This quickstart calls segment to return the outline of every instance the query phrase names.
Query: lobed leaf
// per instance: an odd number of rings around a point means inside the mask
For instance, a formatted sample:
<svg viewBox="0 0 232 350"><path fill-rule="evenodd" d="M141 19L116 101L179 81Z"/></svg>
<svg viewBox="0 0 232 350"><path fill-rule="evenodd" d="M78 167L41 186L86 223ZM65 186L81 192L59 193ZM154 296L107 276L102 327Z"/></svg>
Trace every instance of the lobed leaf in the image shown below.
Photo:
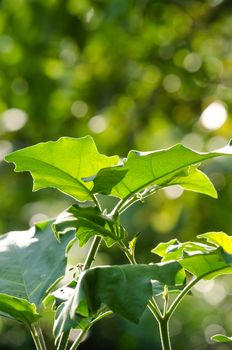
<svg viewBox="0 0 232 350"><path fill-rule="evenodd" d="M56 219L53 226L56 234L58 238L68 230L68 229L73 228L76 230L76 235L78 239L80 246L85 245L90 238L96 235L103 237L106 243L109 247L118 241L125 237L125 231L119 222L119 217L110 218L109 216L105 215L96 207L83 207L76 205L70 207Z"/></svg>
<svg viewBox="0 0 232 350"><path fill-rule="evenodd" d="M212 232L201 235L197 238L202 238L213 244L212 246L196 242L189 242L181 243L175 239L165 243L160 243L152 252L161 256L163 261L177 260L183 268L198 278L210 279L220 275L232 273L232 256L230 253L230 247L231 237L223 232Z"/></svg>
<svg viewBox="0 0 232 350"><path fill-rule="evenodd" d="M79 278L78 283L72 296L60 309L56 317L54 332L56 336L60 336L64 330L68 330L72 322L69 320L74 320L76 316L87 318L93 317L101 307L102 305L106 305L115 313L133 322L138 323L144 311L149 300L152 296L152 281L158 281L163 285L182 285L185 280L185 275L181 266L178 262L169 262L165 263L145 265L140 264L134 265L95 267L83 272Z"/></svg>
<svg viewBox="0 0 232 350"><path fill-rule="evenodd" d="M67 261L65 254L66 245L73 236L73 230L66 235L59 242L55 239L52 228L52 222L50 222L41 223L27 231L11 232L0 237L0 293L16 297L34 304L38 307L40 306L49 289L64 275Z"/></svg>
<svg viewBox="0 0 232 350"><path fill-rule="evenodd" d="M182 243L177 240L178 239L174 239L170 241L165 243L159 243L151 252L156 254L162 257L162 261L178 260L188 256L205 253L209 253L216 250L215 249L215 248L208 245L197 242L186 242Z"/></svg>
<svg viewBox="0 0 232 350"><path fill-rule="evenodd" d="M223 232L210 232L200 235L198 235L198 238L206 239L208 242L220 247L226 252L232 254L232 237Z"/></svg>
<svg viewBox="0 0 232 350"><path fill-rule="evenodd" d="M194 151L180 144L170 148L152 152L146 152L130 151L127 158L123 163L123 165L118 167L101 169L96 176L94 180L94 186L92 192L94 193L111 194L124 200L155 185L163 187L173 184L178 184L184 188L193 191L201 192L216 198L216 192L207 176L197 170L192 169L191 165L196 165L205 160L219 156L232 154L232 147L228 146L218 151L206 153L202 153Z"/></svg>
<svg viewBox="0 0 232 350"><path fill-rule="evenodd" d="M181 186L183 189L208 195L214 198L217 198L217 193L212 183L206 175L195 167L189 167L187 170L187 175L183 176L177 176L179 175L174 176L174 178L167 183L162 185L163 186L167 186L176 185L174 184Z"/></svg>
<svg viewBox="0 0 232 350"><path fill-rule="evenodd" d="M113 166L118 164L119 160L118 156L108 157L99 153L93 140L89 135L85 137L76 139L75 138L63 137L56 141L52 141L41 143L13 152L6 156L6 161L15 163L15 171L29 171L33 177L33 190L35 191L47 187L54 187L80 201L91 200L91 195L92 183L85 183L82 179L96 174L101 168Z"/></svg>

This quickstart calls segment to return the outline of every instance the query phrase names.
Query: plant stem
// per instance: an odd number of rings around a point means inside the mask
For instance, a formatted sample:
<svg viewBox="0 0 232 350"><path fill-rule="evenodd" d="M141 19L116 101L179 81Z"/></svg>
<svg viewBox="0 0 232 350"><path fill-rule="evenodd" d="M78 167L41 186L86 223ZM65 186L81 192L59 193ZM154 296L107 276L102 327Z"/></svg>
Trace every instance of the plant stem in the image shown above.
<svg viewBox="0 0 232 350"><path fill-rule="evenodd" d="M70 332L71 331L65 331L60 338L59 341L57 348L57 350L66 350L68 343Z"/></svg>
<svg viewBox="0 0 232 350"><path fill-rule="evenodd" d="M158 323L162 320L162 316L159 308L154 300L150 300L148 304L148 307L151 312L156 319Z"/></svg>
<svg viewBox="0 0 232 350"><path fill-rule="evenodd" d="M178 295L172 304L167 312L166 316L167 316L169 320L170 318L177 307L181 301L184 297L191 289L202 277L203 276L196 278L195 278L187 285L186 286Z"/></svg>
<svg viewBox="0 0 232 350"><path fill-rule="evenodd" d="M38 327L38 330L39 336L43 349L46 349L46 346L44 338L42 331L40 327Z"/></svg>
<svg viewBox="0 0 232 350"><path fill-rule="evenodd" d="M160 339L161 337L162 350L171 350L171 346L169 332L169 323L168 318L163 318L159 323Z"/></svg>
<svg viewBox="0 0 232 350"><path fill-rule="evenodd" d="M109 315L112 315L113 313L113 312L109 310L110 311L107 311L99 315L98 317L91 321L91 326L100 320Z"/></svg>
<svg viewBox="0 0 232 350"><path fill-rule="evenodd" d="M95 236L83 266L83 271L84 271L90 268L95 258L101 243L102 239L101 237L97 236ZM83 330L81 332L75 341L72 345L70 349L71 350L77 349L83 338L91 326L91 324ZM68 341L70 332L64 332L60 339L59 346L58 350L65 350L67 346ZM93 196L94 201L97 207L101 210L101 208L97 198Z"/></svg>
<svg viewBox="0 0 232 350"><path fill-rule="evenodd" d="M122 213L123 212L129 207L133 204L138 201L142 201L147 197L153 194L162 188L162 186L154 185L149 188L146 189L141 192L139 192L139 188L134 194L130 194L119 202L116 206L113 211L114 212Z"/></svg>
<svg viewBox="0 0 232 350"><path fill-rule="evenodd" d="M166 315L166 316L169 320L170 318L177 307L180 303L181 301L184 297L196 283L203 279L209 275L211 275L211 274L225 269L225 267L222 267L218 268L209 272L204 273L204 274L193 279L192 280L178 295L170 307Z"/></svg>
<svg viewBox="0 0 232 350"><path fill-rule="evenodd" d="M128 260L130 263L130 264L134 265L132 264L137 264L137 262L136 262L134 254L131 254L129 250L126 245L125 245L123 241L119 241L118 243L120 248L126 256Z"/></svg>
<svg viewBox="0 0 232 350"><path fill-rule="evenodd" d="M89 269L91 265L94 260L100 245L102 238L98 236L95 236L92 243L91 247L89 251L83 267L83 270L85 270Z"/></svg>
<svg viewBox="0 0 232 350"><path fill-rule="evenodd" d="M102 238L98 236L95 236L94 238L83 267L83 271L89 269L94 260L99 248ZM69 335L71 333L67 332L64 332L60 338L58 350L65 350L67 346ZM88 330L90 328L91 324L87 328L81 331L81 332L71 347L70 350L76 349L78 347L82 340L84 336Z"/></svg>
<svg viewBox="0 0 232 350"><path fill-rule="evenodd" d="M41 338L41 331L40 327L32 324L32 325L29 326L32 337L37 350L46 350L46 346L44 341L43 338L42 336Z"/></svg>

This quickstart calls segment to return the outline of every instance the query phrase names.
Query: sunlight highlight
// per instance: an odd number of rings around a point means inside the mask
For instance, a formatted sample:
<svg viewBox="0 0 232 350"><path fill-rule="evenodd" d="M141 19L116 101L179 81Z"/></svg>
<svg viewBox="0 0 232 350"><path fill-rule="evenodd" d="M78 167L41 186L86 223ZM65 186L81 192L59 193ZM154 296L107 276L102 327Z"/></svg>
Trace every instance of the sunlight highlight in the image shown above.
<svg viewBox="0 0 232 350"><path fill-rule="evenodd" d="M28 115L23 110L16 108L12 108L7 110L2 114L2 123L5 130L11 132L19 130L24 127L28 119Z"/></svg>
<svg viewBox="0 0 232 350"><path fill-rule="evenodd" d="M179 198L183 194L184 190L184 189L177 185L173 185L175 186L168 187L164 189L164 190L166 197L172 200Z"/></svg>
<svg viewBox="0 0 232 350"><path fill-rule="evenodd" d="M227 118L227 110L224 104L219 101L212 102L203 112L200 117L200 121L203 126L204 127L209 130L215 130L219 128L226 122Z"/></svg>

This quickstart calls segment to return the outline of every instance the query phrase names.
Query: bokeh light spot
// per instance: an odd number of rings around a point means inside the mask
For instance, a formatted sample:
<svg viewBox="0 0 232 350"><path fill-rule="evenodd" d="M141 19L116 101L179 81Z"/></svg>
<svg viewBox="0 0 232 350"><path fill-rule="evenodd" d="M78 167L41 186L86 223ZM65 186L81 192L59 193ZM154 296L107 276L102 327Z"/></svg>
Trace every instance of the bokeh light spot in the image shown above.
<svg viewBox="0 0 232 350"><path fill-rule="evenodd" d="M14 42L12 38L10 36L6 35L2 35L1 37L0 35L0 52L4 53L8 53L9 52L13 49Z"/></svg>
<svg viewBox="0 0 232 350"><path fill-rule="evenodd" d="M190 72L195 72L199 70L202 64L202 60L199 54L195 53L189 53L185 58L183 64L185 69Z"/></svg>
<svg viewBox="0 0 232 350"><path fill-rule="evenodd" d="M23 110L15 108L11 108L2 113L2 122L3 126L6 131L16 131L22 128L26 123L28 119L28 117L26 113Z"/></svg>
<svg viewBox="0 0 232 350"><path fill-rule="evenodd" d="M48 220L48 216L46 214L40 213L36 213L38 214L33 215L30 220L29 223L30 226L34 226L37 223L41 222L46 221Z"/></svg>
<svg viewBox="0 0 232 350"><path fill-rule="evenodd" d="M13 146L11 142L6 140L1 140L0 143L0 161L4 159L5 156L13 150Z"/></svg>
<svg viewBox="0 0 232 350"><path fill-rule="evenodd" d="M204 333L205 338L208 343L213 343L213 341L211 339L212 336L216 334L225 334L225 330L221 325L217 324L211 324L205 328Z"/></svg>
<svg viewBox="0 0 232 350"><path fill-rule="evenodd" d="M88 106L84 101L78 100L74 102L71 107L71 111L73 115L77 118L81 118L85 116L87 114L88 110Z"/></svg>
<svg viewBox="0 0 232 350"><path fill-rule="evenodd" d="M168 187L164 189L165 194L168 198L173 200L179 198L182 194L184 191L180 186L176 185L174 186Z"/></svg>
<svg viewBox="0 0 232 350"><path fill-rule="evenodd" d="M20 96L26 94L28 90L28 84L26 80L20 77L19 77L15 79L14 79L11 86L12 90L15 94Z"/></svg>
<svg viewBox="0 0 232 350"><path fill-rule="evenodd" d="M183 137L182 142L186 147L192 148L201 152L204 145L204 141L201 135L193 132L188 134L187 134Z"/></svg>
<svg viewBox="0 0 232 350"><path fill-rule="evenodd" d="M179 77L177 75L173 74L170 74L166 76L163 81L163 86L166 91L170 93L172 93L176 92L180 89L181 85L181 81Z"/></svg>
<svg viewBox="0 0 232 350"><path fill-rule="evenodd" d="M94 133L98 134L104 132L107 127L107 123L106 119L102 116L101 115L97 115L93 117L89 120L88 126L90 130Z"/></svg>
<svg viewBox="0 0 232 350"><path fill-rule="evenodd" d="M200 117L200 121L203 126L204 127L209 130L215 130L219 128L226 122L227 118L227 110L224 104L219 101L212 102L203 112Z"/></svg>

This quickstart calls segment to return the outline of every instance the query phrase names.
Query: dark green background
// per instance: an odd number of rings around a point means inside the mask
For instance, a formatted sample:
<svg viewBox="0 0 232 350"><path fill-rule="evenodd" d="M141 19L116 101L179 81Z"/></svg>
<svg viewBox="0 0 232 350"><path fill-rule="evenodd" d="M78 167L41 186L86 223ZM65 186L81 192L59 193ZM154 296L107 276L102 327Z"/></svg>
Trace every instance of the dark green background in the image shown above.
<svg viewBox="0 0 232 350"><path fill-rule="evenodd" d="M232 120L230 111L232 106L232 2L228 0L181 0L94 0L0 0L0 154L1 160L6 152L43 141L54 140L62 136L80 137L89 134L93 136L101 153L125 155L130 149L151 150L169 147L179 141L202 152L223 146L232 137ZM163 193L148 199L144 205L136 204L122 219L130 233L143 232L138 242L137 253L139 262L148 262L156 259L148 252L160 241L166 241L175 236L181 240L192 239L198 234L213 230L223 230L231 235L232 229L232 162L228 159L208 162L203 169L213 181L219 193L218 200L187 192L173 201ZM224 330L232 335L231 285L229 276L203 289L204 293L194 292L198 297L188 297L176 314L172 330L174 349L183 350L187 349L202 350L210 349L225 350L231 348L226 345L210 345L207 341L210 335ZM31 193L32 181L29 175L13 173L13 166L0 161L0 233L28 228L30 224L36 220L56 215L73 201L52 189ZM138 327L118 318L104 320L96 326L80 349L111 349L124 350L161 349L156 327L147 313ZM19 324L0 319L0 349L34 349L30 339ZM216 100L225 105L229 115L223 126L215 130L209 130L200 123L200 116L204 109ZM9 109L16 113L25 112L28 120L23 127L13 131L8 127ZM125 263L116 249L108 251L103 246L98 263ZM79 250L72 260L81 261L85 253ZM50 326L49 316L44 326L48 330L47 341L49 336Z"/></svg>

